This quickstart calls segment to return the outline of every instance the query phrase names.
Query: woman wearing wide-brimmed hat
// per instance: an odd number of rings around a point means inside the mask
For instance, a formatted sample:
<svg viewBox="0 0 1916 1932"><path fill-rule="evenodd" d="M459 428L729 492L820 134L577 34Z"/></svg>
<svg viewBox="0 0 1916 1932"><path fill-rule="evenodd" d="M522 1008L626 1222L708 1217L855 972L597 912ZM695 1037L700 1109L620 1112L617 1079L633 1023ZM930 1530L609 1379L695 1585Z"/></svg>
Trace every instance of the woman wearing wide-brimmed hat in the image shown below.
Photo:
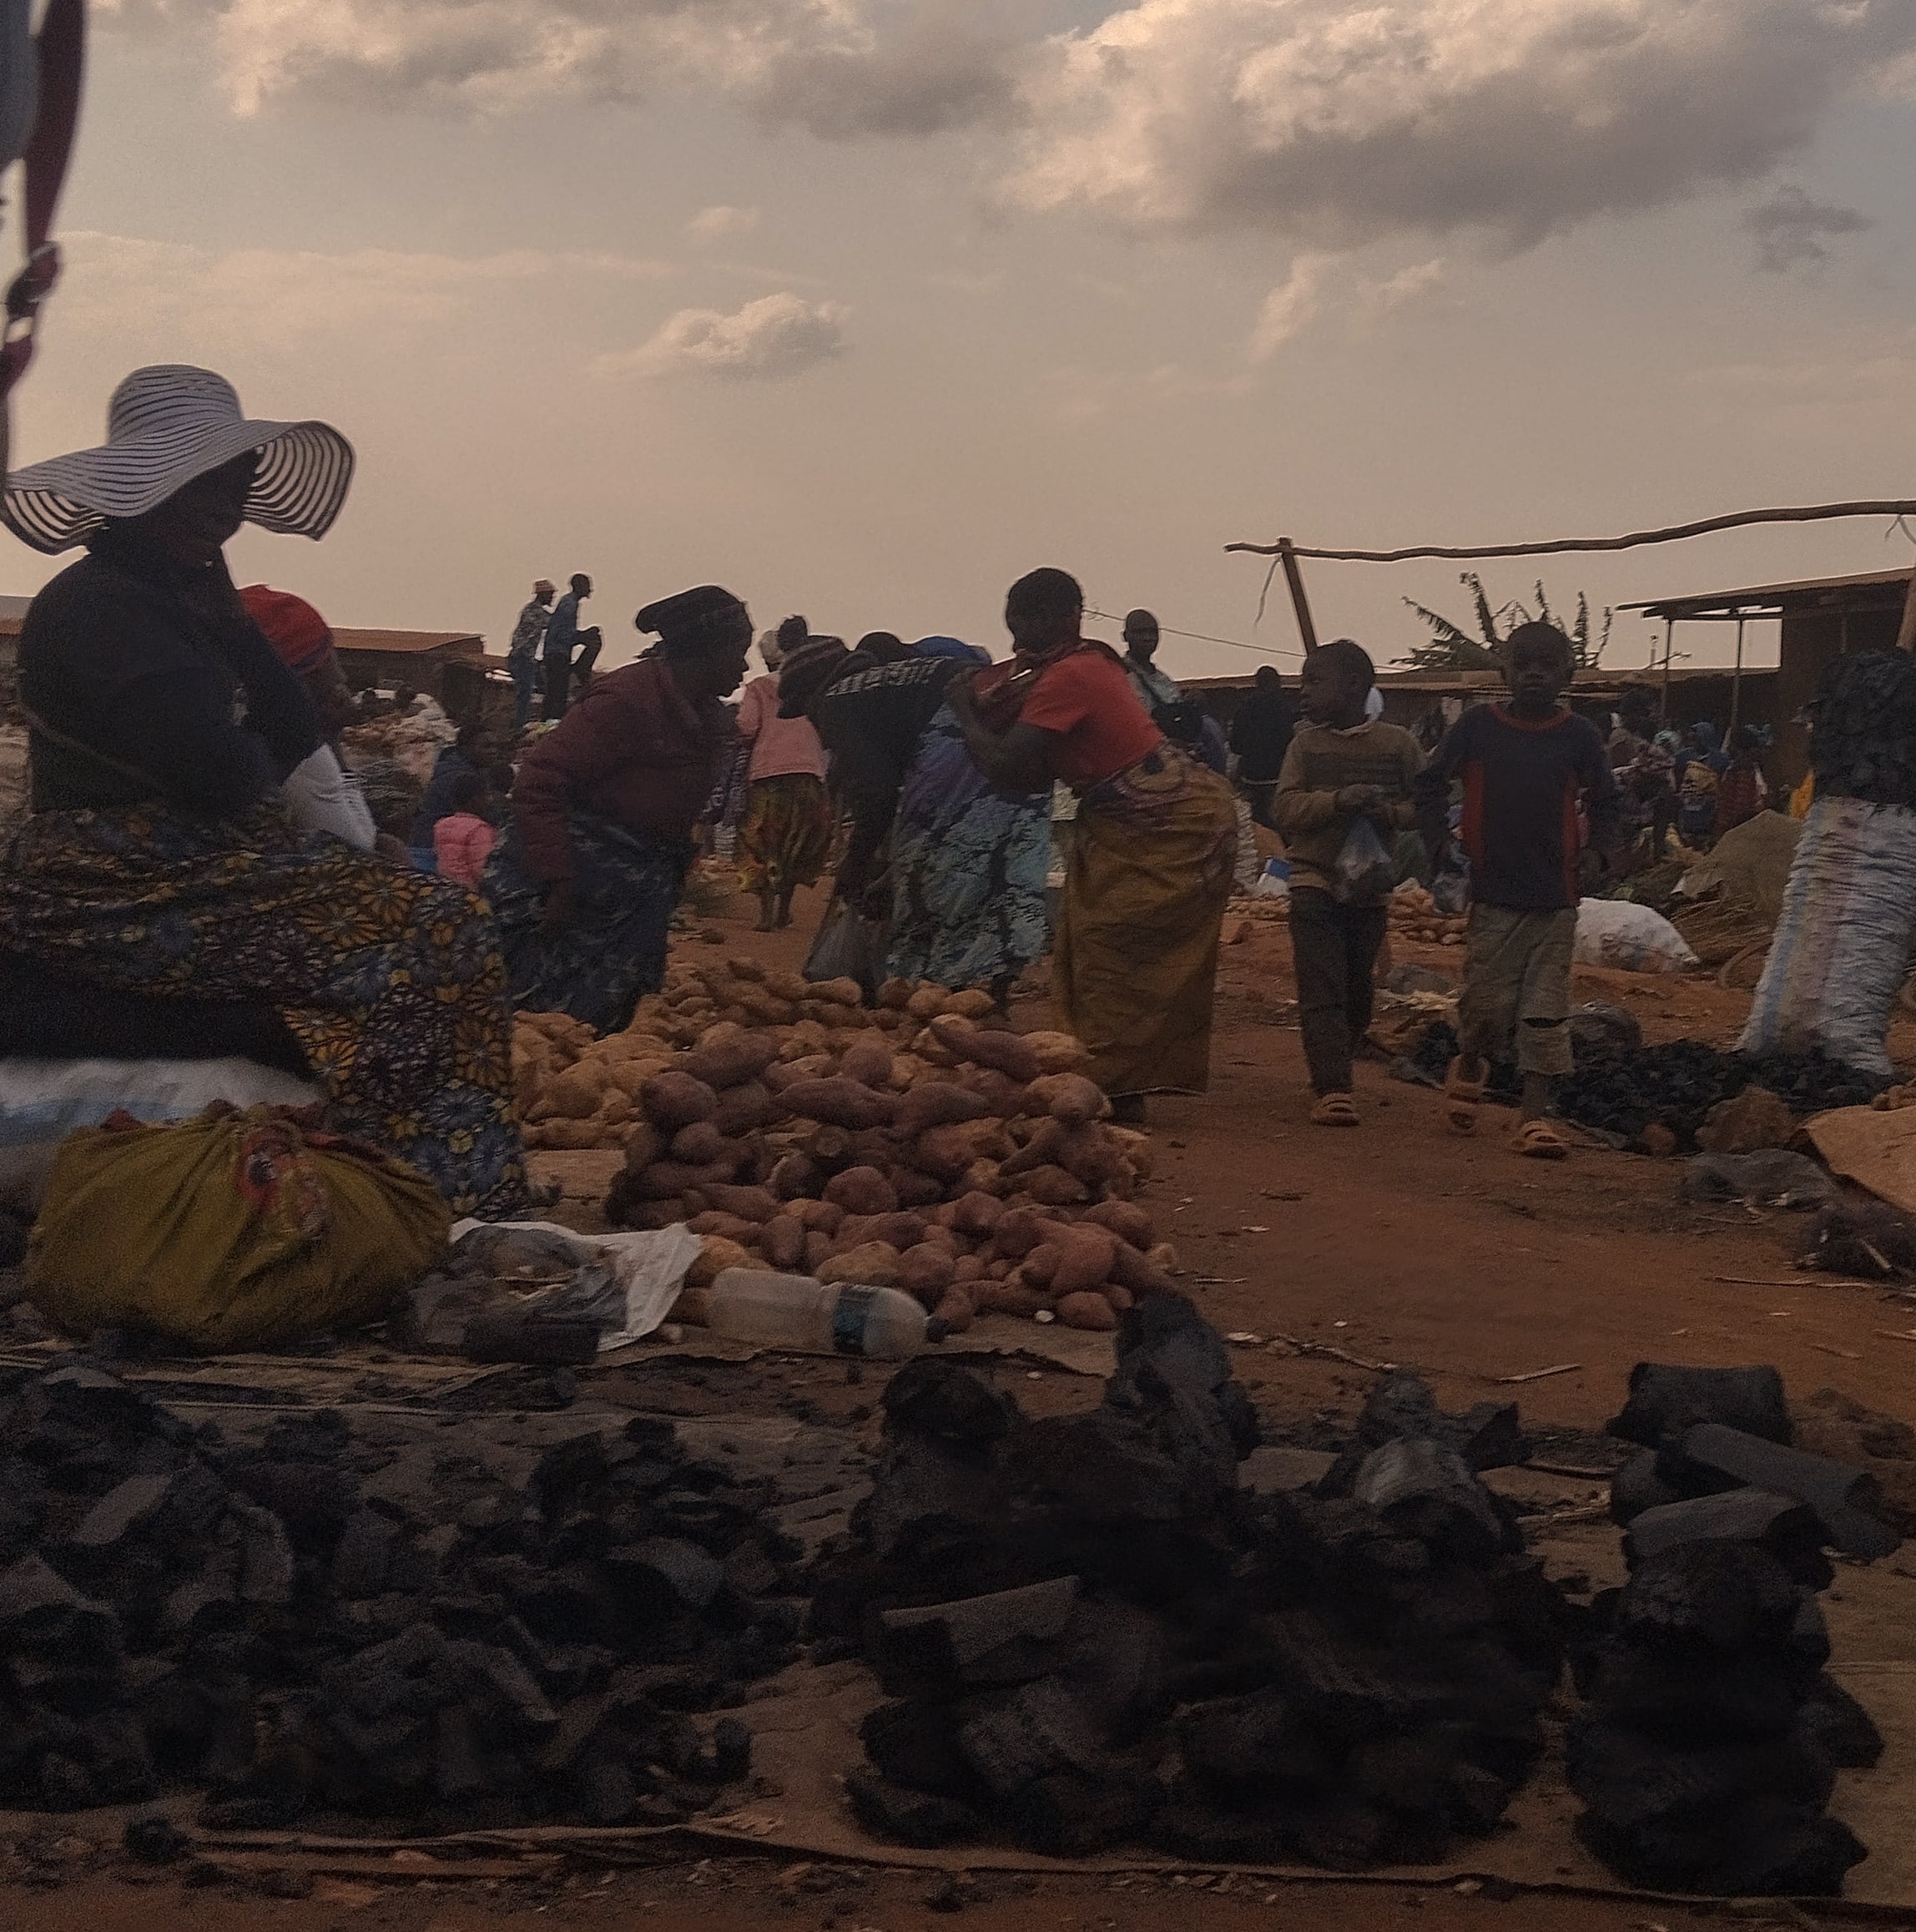
<svg viewBox="0 0 1916 1932"><path fill-rule="evenodd" d="M227 572L222 547L244 522L318 538L336 519L353 472L351 446L326 424L247 420L225 380L200 369L163 366L134 371L113 396L106 445L17 472L0 496L0 520L31 546L53 553L84 542L88 552L39 593L25 618L19 646L20 697L29 722L32 810L0 875L0 946L78 980L139 993L266 1004L281 1011L345 1130L380 1143L428 1173L457 1209L499 1217L526 1205L522 1143L512 1102L503 961L487 908L464 890L293 825L278 786L321 743L321 726L305 690L248 615Z"/></svg>

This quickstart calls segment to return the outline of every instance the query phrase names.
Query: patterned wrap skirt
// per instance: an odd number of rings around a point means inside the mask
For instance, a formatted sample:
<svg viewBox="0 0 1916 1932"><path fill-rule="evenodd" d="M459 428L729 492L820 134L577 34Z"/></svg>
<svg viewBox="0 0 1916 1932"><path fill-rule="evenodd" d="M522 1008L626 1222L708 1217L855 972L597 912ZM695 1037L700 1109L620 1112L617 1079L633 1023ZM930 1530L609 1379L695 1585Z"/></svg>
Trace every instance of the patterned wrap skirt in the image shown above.
<svg viewBox="0 0 1916 1932"><path fill-rule="evenodd" d="M825 868L835 825L824 782L813 774L793 773L754 780L749 784L737 832L740 885L746 892L784 894L816 883Z"/></svg>
<svg viewBox="0 0 1916 1932"><path fill-rule="evenodd" d="M529 871L516 829L507 828L489 859L481 884L498 921L512 1005L521 1009L566 1012L602 1034L620 1031L630 1023L639 999L663 984L670 925L693 860L690 838L630 830L576 810L567 819L575 861L576 897L572 918L556 933L545 931L541 921L547 890Z"/></svg>
<svg viewBox="0 0 1916 1932"><path fill-rule="evenodd" d="M991 789L971 759L955 717L947 706L928 725L904 783L890 843L894 888L888 976L926 981L955 991L1008 983L1042 956L1051 938L1046 888L1051 859L1051 791L1009 800Z"/></svg>
<svg viewBox="0 0 1916 1932"><path fill-rule="evenodd" d="M335 1130L375 1143L428 1175L456 1212L502 1219L527 1206L523 1146L512 1095L505 968L497 931L484 905L457 884L399 867L320 834L300 832L278 807L267 806L239 822L189 816L160 806L42 812L27 819L0 873L0 944L75 978L138 993L271 1006L280 1011L328 1100Z"/></svg>
<svg viewBox="0 0 1916 1932"><path fill-rule="evenodd" d="M1128 770L1082 794L1055 947L1054 998L1066 1027L1084 1042L1094 1056L1086 1072L1109 1092L1203 1092L1208 1085L1210 1037L1222 920L1232 891L1237 839L1235 800L1227 781L1166 744Z"/></svg>

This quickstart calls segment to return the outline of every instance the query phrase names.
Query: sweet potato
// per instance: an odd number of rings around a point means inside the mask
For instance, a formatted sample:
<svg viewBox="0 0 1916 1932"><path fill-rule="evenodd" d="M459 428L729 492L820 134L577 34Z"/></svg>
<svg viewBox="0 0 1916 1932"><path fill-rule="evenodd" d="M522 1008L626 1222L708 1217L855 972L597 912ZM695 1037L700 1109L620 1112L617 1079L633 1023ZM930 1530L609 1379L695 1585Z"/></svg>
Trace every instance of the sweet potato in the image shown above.
<svg viewBox="0 0 1916 1932"><path fill-rule="evenodd" d="M1024 1190L1041 1207L1060 1207L1081 1204L1089 1200L1090 1193L1085 1184L1061 1166L1042 1166L1019 1178Z"/></svg>
<svg viewBox="0 0 1916 1932"><path fill-rule="evenodd" d="M835 1204L820 1200L803 1199L792 1202L789 1208L809 1229L822 1232L829 1239L836 1236L846 1218L843 1209Z"/></svg>
<svg viewBox="0 0 1916 1932"><path fill-rule="evenodd" d="M961 1123L932 1127L920 1134L911 1146L910 1158L912 1164L941 1183L950 1183L964 1173L976 1157L971 1139Z"/></svg>
<svg viewBox="0 0 1916 1932"><path fill-rule="evenodd" d="M954 1279L956 1284L962 1285L981 1282L987 1278L988 1264L981 1255L962 1254L955 1258Z"/></svg>
<svg viewBox="0 0 1916 1932"><path fill-rule="evenodd" d="M896 1213L899 1204L897 1195L883 1173L875 1168L860 1166L848 1168L834 1176L824 1188L823 1198L844 1208L849 1214L876 1215Z"/></svg>
<svg viewBox="0 0 1916 1932"><path fill-rule="evenodd" d="M953 1285L955 1279L955 1258L946 1249L925 1242L904 1252L897 1261L897 1284L930 1309L934 1308L945 1292Z"/></svg>
<svg viewBox="0 0 1916 1932"><path fill-rule="evenodd" d="M931 1082L939 1072L910 1052L894 1052L891 1057L890 1077L886 1084L892 1092L901 1096L909 1093L917 1086Z"/></svg>
<svg viewBox="0 0 1916 1932"><path fill-rule="evenodd" d="M1129 1289L1115 1282L1107 1281L1100 1286L1098 1290L1110 1304L1113 1309L1121 1315L1135 1305L1135 1297Z"/></svg>
<svg viewBox="0 0 1916 1932"><path fill-rule="evenodd" d="M1108 1099L1095 1082L1078 1073L1041 1076L1026 1091L1030 1097L1041 1103L1043 1111L1071 1126L1107 1118L1112 1110Z"/></svg>
<svg viewBox="0 0 1916 1932"><path fill-rule="evenodd" d="M729 1213L708 1209L693 1216L686 1223L691 1232L702 1237L719 1237L734 1241L742 1247L749 1247L756 1243L760 1235L759 1224Z"/></svg>
<svg viewBox="0 0 1916 1932"><path fill-rule="evenodd" d="M1054 1294L1061 1298L1097 1288L1110 1276L1115 1262L1118 1238L1104 1228L1082 1224L1071 1229L1058 1247L1059 1259L1051 1283Z"/></svg>
<svg viewBox="0 0 1916 1932"><path fill-rule="evenodd" d="M853 1132L885 1126L891 1121L897 1102L889 1092L881 1094L856 1081L842 1078L799 1081L786 1087L780 1097L790 1112Z"/></svg>
<svg viewBox="0 0 1916 1932"><path fill-rule="evenodd" d="M1053 1155L1054 1161L1095 1193L1112 1178L1123 1163L1123 1156L1104 1127L1095 1122L1065 1127L1065 1138Z"/></svg>
<svg viewBox="0 0 1916 1932"><path fill-rule="evenodd" d="M813 1229L807 1232L804 1239L804 1272L815 1278L819 1269L831 1257L832 1243L829 1237L819 1230Z"/></svg>
<svg viewBox="0 0 1916 1932"><path fill-rule="evenodd" d="M779 1213L764 1223L760 1230L760 1249L768 1267L783 1272L803 1269L807 1228L794 1214Z"/></svg>
<svg viewBox="0 0 1916 1932"><path fill-rule="evenodd" d="M890 1087L893 1056L889 1043L869 1035L860 1038L847 1048L840 1062L840 1075L875 1089Z"/></svg>
<svg viewBox="0 0 1916 1932"><path fill-rule="evenodd" d="M1121 1127L1111 1127L1107 1130L1121 1152L1133 1165L1139 1178L1147 1180L1152 1177L1155 1167L1154 1150L1149 1136L1137 1130Z"/></svg>
<svg viewBox="0 0 1916 1932"><path fill-rule="evenodd" d="M680 1072L658 1073L642 1084L638 1097L647 1118L662 1131L673 1133L695 1122L710 1121L717 1112L718 1097L710 1087Z"/></svg>
<svg viewBox="0 0 1916 1932"><path fill-rule="evenodd" d="M816 1126L804 1142L804 1150L817 1168L828 1177L849 1166L861 1164L853 1156L853 1136L842 1127L822 1124Z"/></svg>
<svg viewBox="0 0 1916 1932"><path fill-rule="evenodd" d="M994 1233L1005 1212L1002 1203L993 1196L983 1193L967 1193L951 1204L951 1218L949 1223L954 1229L972 1237L989 1237Z"/></svg>
<svg viewBox="0 0 1916 1932"><path fill-rule="evenodd" d="M604 1063L590 1060L578 1062L558 1073L545 1086L531 1112L533 1121L557 1118L585 1119L595 1113L608 1078Z"/></svg>
<svg viewBox="0 0 1916 1932"><path fill-rule="evenodd" d="M961 1189L965 1193L997 1197L1005 1193L1007 1183L1003 1181L999 1163L989 1160L976 1160L954 1185L955 1189Z"/></svg>
<svg viewBox="0 0 1916 1932"><path fill-rule="evenodd" d="M707 1185L701 1190L714 1209L734 1215L753 1224L768 1222L779 1213L779 1200L768 1187L718 1184Z"/></svg>
<svg viewBox="0 0 1916 1932"><path fill-rule="evenodd" d="M1107 1228L1132 1247L1145 1252L1151 1247L1154 1233L1151 1218L1146 1211L1126 1202L1107 1201L1087 1208L1083 1219Z"/></svg>
<svg viewBox="0 0 1916 1932"><path fill-rule="evenodd" d="M932 1309L932 1319L941 1325L941 1332L945 1334L961 1334L968 1331L975 1318L976 1309L971 1296L961 1287L955 1285L946 1290Z"/></svg>
<svg viewBox="0 0 1916 1932"><path fill-rule="evenodd" d="M1063 1122L1046 1117L1040 1121L1021 1147L1002 1163L1001 1172L1006 1178L1023 1175L1047 1164L1056 1164L1070 1131Z"/></svg>
<svg viewBox="0 0 1916 1932"><path fill-rule="evenodd" d="M1003 1279L981 1284L976 1303L979 1311L1030 1318L1046 1304L1043 1297L1036 1290Z"/></svg>
<svg viewBox="0 0 1916 1932"><path fill-rule="evenodd" d="M914 1139L930 1130L987 1117L991 1110L981 1096L955 1083L938 1081L915 1087L897 1103L892 1124L899 1133Z"/></svg>
<svg viewBox="0 0 1916 1932"><path fill-rule="evenodd" d="M884 1243L870 1242L831 1256L814 1271L818 1279L827 1284L844 1282L879 1286L899 1286L900 1255L898 1250Z"/></svg>
<svg viewBox="0 0 1916 1932"><path fill-rule="evenodd" d="M1011 1119L1020 1115L1029 1083L1018 1082L997 1069L969 1065L953 1072L952 1082L979 1095L986 1102L988 1112L999 1117Z"/></svg>
<svg viewBox="0 0 1916 1932"><path fill-rule="evenodd" d="M1177 1293L1175 1284L1169 1274L1150 1257L1122 1242L1117 1245L1108 1279L1136 1295L1148 1293Z"/></svg>
<svg viewBox="0 0 1916 1932"><path fill-rule="evenodd" d="M757 1265L756 1258L739 1243L724 1237L714 1236L702 1239L700 1252L687 1274L686 1285L694 1288L708 1288L723 1270L734 1267L750 1269Z"/></svg>
<svg viewBox="0 0 1916 1932"><path fill-rule="evenodd" d="M950 995L945 1009L947 1012L976 1021L984 1020L997 1011L997 1004L990 992L975 986Z"/></svg>
<svg viewBox="0 0 1916 1932"><path fill-rule="evenodd" d="M608 1222L615 1228L657 1232L675 1225L686 1218L683 1203L677 1198L658 1202L640 1201L623 1197L617 1180L606 1198L605 1212Z"/></svg>
<svg viewBox="0 0 1916 1932"><path fill-rule="evenodd" d="M840 978L814 984L810 988L811 994L819 1001L845 1007L857 1008L863 1005L863 991L856 981L849 977Z"/></svg>
<svg viewBox="0 0 1916 1932"><path fill-rule="evenodd" d="M1087 1290L1061 1297L1056 1304L1056 1318L1063 1325L1076 1329L1099 1332L1114 1332L1119 1325L1117 1314L1103 1294Z"/></svg>
<svg viewBox="0 0 1916 1932"><path fill-rule="evenodd" d="M942 1200L946 1183L915 1168L902 1165L894 1165L886 1171L901 1208L922 1208L933 1207Z"/></svg>
<svg viewBox="0 0 1916 1932"><path fill-rule="evenodd" d="M1157 1243L1147 1251L1147 1257L1154 1265L1167 1272L1176 1271L1179 1264L1178 1254L1175 1246L1167 1241Z"/></svg>
<svg viewBox="0 0 1916 1932"><path fill-rule="evenodd" d="M901 1252L922 1242L925 1238L928 1224L924 1216L915 1212L900 1210L871 1218L865 1238L886 1243Z"/></svg>
<svg viewBox="0 0 1916 1932"><path fill-rule="evenodd" d="M816 1163L804 1153L791 1151L782 1157L774 1167L769 1183L779 1199L788 1201L818 1198L825 1178Z"/></svg>
<svg viewBox="0 0 1916 1932"><path fill-rule="evenodd" d="M992 1247L997 1256L1013 1262L1021 1260L1041 1241L1041 1217L1034 1209L1012 1209L1002 1210L992 1230Z"/></svg>
<svg viewBox="0 0 1916 1932"><path fill-rule="evenodd" d="M1019 1271L1021 1280L1026 1284L1037 1289L1050 1289L1063 1259L1063 1250L1056 1243L1043 1242L1035 1246L1023 1257Z"/></svg>
<svg viewBox="0 0 1916 1932"><path fill-rule="evenodd" d="M999 1072L1023 1086L1038 1077L1040 1070L1037 1057L1021 1036L1010 1032L982 1028L959 1016L948 1014L932 1021L930 1030L941 1045L957 1057Z"/></svg>
<svg viewBox="0 0 1916 1932"><path fill-rule="evenodd" d="M641 1122L630 1130L625 1145L625 1165L627 1172L635 1173L641 1172L664 1156L667 1139L648 1123Z"/></svg>
<svg viewBox="0 0 1916 1932"><path fill-rule="evenodd" d="M919 985L905 1001L905 1010L911 1016L927 1022L950 1010L951 996L945 989L929 983Z"/></svg>
<svg viewBox="0 0 1916 1932"><path fill-rule="evenodd" d="M785 1110L763 1082L754 1077L720 1092L713 1124L730 1138L770 1126L784 1117Z"/></svg>
<svg viewBox="0 0 1916 1932"><path fill-rule="evenodd" d="M734 1172L731 1163L721 1162L708 1167L695 1167L669 1161L654 1163L641 1174L628 1176L633 1198L643 1200L660 1200L682 1196L689 1189L696 1189L706 1182L729 1182Z"/></svg>
<svg viewBox="0 0 1916 1932"><path fill-rule="evenodd" d="M722 1159L734 1151L713 1120L700 1120L678 1130L670 1142L670 1158L688 1165L707 1167Z"/></svg>
<svg viewBox="0 0 1916 1932"><path fill-rule="evenodd" d="M912 983L901 978L891 978L884 982L878 990L876 1003L880 1010L902 1011L906 1007L914 991Z"/></svg>
<svg viewBox="0 0 1916 1932"><path fill-rule="evenodd" d="M1087 1064L1092 1057L1089 1049L1072 1034L1056 1032L1034 1032L1022 1037L1039 1062L1041 1073L1046 1075L1076 1072Z"/></svg>

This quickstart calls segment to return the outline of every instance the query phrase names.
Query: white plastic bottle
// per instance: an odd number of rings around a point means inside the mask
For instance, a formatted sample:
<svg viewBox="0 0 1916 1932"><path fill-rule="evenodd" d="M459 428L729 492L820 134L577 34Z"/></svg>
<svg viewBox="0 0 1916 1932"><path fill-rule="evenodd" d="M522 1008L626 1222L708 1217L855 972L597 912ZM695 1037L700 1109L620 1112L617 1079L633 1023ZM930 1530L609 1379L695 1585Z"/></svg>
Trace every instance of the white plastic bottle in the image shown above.
<svg viewBox="0 0 1916 1932"><path fill-rule="evenodd" d="M908 1359L930 1340L941 1340L922 1306L910 1295L895 1289L846 1283L825 1284L806 1276L739 1268L723 1270L712 1284L707 1300L707 1325L713 1332L737 1339L796 1350L891 1359Z"/></svg>

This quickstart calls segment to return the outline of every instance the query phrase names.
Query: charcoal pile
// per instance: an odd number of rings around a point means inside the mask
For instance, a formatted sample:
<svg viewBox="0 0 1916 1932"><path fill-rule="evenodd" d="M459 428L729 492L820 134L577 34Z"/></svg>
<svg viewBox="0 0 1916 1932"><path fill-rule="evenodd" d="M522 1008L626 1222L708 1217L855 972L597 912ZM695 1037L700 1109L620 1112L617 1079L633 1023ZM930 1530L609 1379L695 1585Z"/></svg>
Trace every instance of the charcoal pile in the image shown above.
<svg viewBox="0 0 1916 1932"><path fill-rule="evenodd" d="M1569 1781L1586 1808L1578 1830L1593 1851L1628 1882L1650 1888L1733 1895L1833 1895L1867 1849L1825 1809L1838 1768L1873 1766L1883 1743L1867 1713L1826 1672L1831 1647L1817 1594L1833 1579L1828 1551L1868 1560L1889 1555L1900 1543L1870 1475L1794 1449L1781 1381L1773 1370L1694 1370L1645 1364L1633 1373L1630 1400L1611 1432L1643 1446L1613 1482L1612 1513L1625 1526L1630 1582L1596 1599L1590 1636L1572 1660L1587 1706L1569 1735Z"/></svg>
<svg viewBox="0 0 1916 1932"><path fill-rule="evenodd" d="M739 1705L749 1682L791 1662L802 1621L790 1546L764 1524L769 1495L682 1452L669 1425L637 1418L621 1436L577 1436L547 1451L524 1486L509 1485L471 1459L441 1454L429 1490L411 1508L364 1486L383 1453L357 1445L336 1411L276 1421L258 1449L229 1450L211 1428L194 1430L98 1368L69 1363L0 1390L0 1805L58 1809L144 1800L182 1787L209 1792L209 1823L277 1828L313 1811L376 1816L444 1830L545 1820L674 1823L711 1805L749 1771L750 1734L732 1718L701 1726L693 1716Z"/></svg>
<svg viewBox="0 0 1916 1932"><path fill-rule="evenodd" d="M1390 1385L1367 1409L1355 1445L1311 1492L1260 1496L1238 1486L1238 1464L1256 1442L1255 1422L1218 1336L1181 1298L1147 1294L1127 1315L1117 1337L1118 1370L1096 1411L1032 1421L983 1380L954 1363L914 1363L890 1384L877 1482L845 1546L814 1569L817 1634L868 1657L890 1698L865 1724L866 1763L846 1781L854 1811L875 1834L923 1846L1001 1834L1036 1852L1082 1856L1129 1841L1205 1860L1299 1859L1344 1870L1440 1857L1455 1839L1492 1831L1543 1748L1540 1715L1561 1671L1567 1607L1522 1551L1514 1520L1473 1471L1523 1452L1514 1410L1445 1417L1413 1378Z"/></svg>
<svg viewBox="0 0 1916 1932"><path fill-rule="evenodd" d="M1906 652L1872 649L1837 658L1825 666L1813 704L1809 754L1819 796L1846 796L1877 805L1916 807L1916 665Z"/></svg>

